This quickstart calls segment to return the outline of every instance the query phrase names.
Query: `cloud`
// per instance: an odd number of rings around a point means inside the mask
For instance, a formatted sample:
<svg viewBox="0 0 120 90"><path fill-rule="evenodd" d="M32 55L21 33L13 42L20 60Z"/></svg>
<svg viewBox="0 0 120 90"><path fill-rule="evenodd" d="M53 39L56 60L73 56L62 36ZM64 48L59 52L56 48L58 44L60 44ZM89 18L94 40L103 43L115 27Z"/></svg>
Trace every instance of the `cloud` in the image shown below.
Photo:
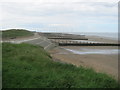
<svg viewBox="0 0 120 90"><path fill-rule="evenodd" d="M113 2L111 3L115 2L118 2L120 0L1 0L0 2L34 2L47 3L66 3L73 2L71 3L76 2Z"/></svg>
<svg viewBox="0 0 120 90"><path fill-rule="evenodd" d="M69 26L69 30L71 28L77 29L74 27L79 27L81 30L83 27L83 30L85 26L88 27L91 25L93 25L92 27L97 24L102 24L99 26L102 26L104 24L112 23L110 24L113 25L117 24L117 4L118 0L90 0L87 2L84 1L86 0L39 0L41 1L35 0L37 1L30 0L30 2L27 1L29 0L20 0L20 3L13 0L13 2L9 2L6 0L5 0L1 2L0 7L0 13L2 13L0 17L1 17L0 20L2 28L12 28L17 27L30 28L43 28L48 29L53 27L59 29L60 27L64 28L68 28Z"/></svg>

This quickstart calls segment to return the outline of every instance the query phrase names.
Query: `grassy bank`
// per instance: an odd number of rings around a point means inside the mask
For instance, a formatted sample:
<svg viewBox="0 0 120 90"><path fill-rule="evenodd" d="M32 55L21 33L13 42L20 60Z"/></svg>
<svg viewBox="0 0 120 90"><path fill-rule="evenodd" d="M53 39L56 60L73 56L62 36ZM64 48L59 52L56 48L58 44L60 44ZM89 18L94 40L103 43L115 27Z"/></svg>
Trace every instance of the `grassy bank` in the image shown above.
<svg viewBox="0 0 120 90"><path fill-rule="evenodd" d="M12 29L8 30L2 31L2 37L3 39L14 38L21 37L32 36L34 34L31 32L26 30L20 29Z"/></svg>
<svg viewBox="0 0 120 90"><path fill-rule="evenodd" d="M44 49L38 46L35 46L27 44L17 44L3 43L3 51L2 49L3 57L3 72L3 88L9 88L7 87L16 88L58 88L110 88L110 87L114 88L118 87L118 85L116 81L110 77L105 74L99 73L94 72L92 69L88 69L81 67L78 68L72 65L68 64L63 64L56 62L52 61L52 60L49 54L43 50Z"/></svg>

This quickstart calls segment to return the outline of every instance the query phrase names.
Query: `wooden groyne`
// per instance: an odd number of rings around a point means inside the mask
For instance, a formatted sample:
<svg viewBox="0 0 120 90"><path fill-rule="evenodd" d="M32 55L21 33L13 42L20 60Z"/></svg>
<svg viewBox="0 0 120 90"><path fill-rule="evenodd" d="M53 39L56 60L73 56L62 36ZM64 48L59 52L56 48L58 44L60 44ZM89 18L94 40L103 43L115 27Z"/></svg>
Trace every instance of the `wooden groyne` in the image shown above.
<svg viewBox="0 0 120 90"><path fill-rule="evenodd" d="M120 44L116 43L100 43L98 42L99 43L95 42L81 42L75 41L63 40L65 41L60 40L56 40L54 41L53 39L52 43L53 42L60 46L120 46Z"/></svg>
<svg viewBox="0 0 120 90"><path fill-rule="evenodd" d="M120 44L116 44L108 43L58 43L59 46L120 46Z"/></svg>
<svg viewBox="0 0 120 90"><path fill-rule="evenodd" d="M62 39L66 40L64 39L71 40L89 40L86 38L76 38L64 37L48 37L48 39Z"/></svg>
<svg viewBox="0 0 120 90"><path fill-rule="evenodd" d="M48 38L49 39L57 39L70 40L89 40L84 36L86 35L76 35L72 34L58 33L39 33L39 34L44 36Z"/></svg>

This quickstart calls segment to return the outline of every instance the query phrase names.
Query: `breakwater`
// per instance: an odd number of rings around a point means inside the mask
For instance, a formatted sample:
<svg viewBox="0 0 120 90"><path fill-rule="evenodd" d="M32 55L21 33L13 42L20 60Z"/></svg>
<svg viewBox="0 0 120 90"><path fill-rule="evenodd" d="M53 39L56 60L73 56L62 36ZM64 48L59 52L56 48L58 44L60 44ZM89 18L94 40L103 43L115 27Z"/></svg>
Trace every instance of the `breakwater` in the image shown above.
<svg viewBox="0 0 120 90"><path fill-rule="evenodd" d="M73 41L67 40L52 40L53 43L55 43L60 46L120 46L120 44L118 43L108 43L100 42L102 43L98 42L86 42L88 41L84 42Z"/></svg>
<svg viewBox="0 0 120 90"><path fill-rule="evenodd" d="M58 43L59 46L120 46L120 44L116 44L108 43Z"/></svg>

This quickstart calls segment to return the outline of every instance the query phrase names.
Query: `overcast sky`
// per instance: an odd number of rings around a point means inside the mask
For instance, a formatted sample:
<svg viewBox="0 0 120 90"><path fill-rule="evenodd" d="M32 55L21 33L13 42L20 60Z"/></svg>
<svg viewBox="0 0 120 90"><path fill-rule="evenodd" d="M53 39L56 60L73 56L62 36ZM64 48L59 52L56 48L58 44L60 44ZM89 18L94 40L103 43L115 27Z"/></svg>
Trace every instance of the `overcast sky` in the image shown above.
<svg viewBox="0 0 120 90"><path fill-rule="evenodd" d="M117 32L118 30L118 1L120 0L17 0L1 0L0 3L0 25L1 29L22 28L31 30L44 31L50 31L73 32Z"/></svg>

